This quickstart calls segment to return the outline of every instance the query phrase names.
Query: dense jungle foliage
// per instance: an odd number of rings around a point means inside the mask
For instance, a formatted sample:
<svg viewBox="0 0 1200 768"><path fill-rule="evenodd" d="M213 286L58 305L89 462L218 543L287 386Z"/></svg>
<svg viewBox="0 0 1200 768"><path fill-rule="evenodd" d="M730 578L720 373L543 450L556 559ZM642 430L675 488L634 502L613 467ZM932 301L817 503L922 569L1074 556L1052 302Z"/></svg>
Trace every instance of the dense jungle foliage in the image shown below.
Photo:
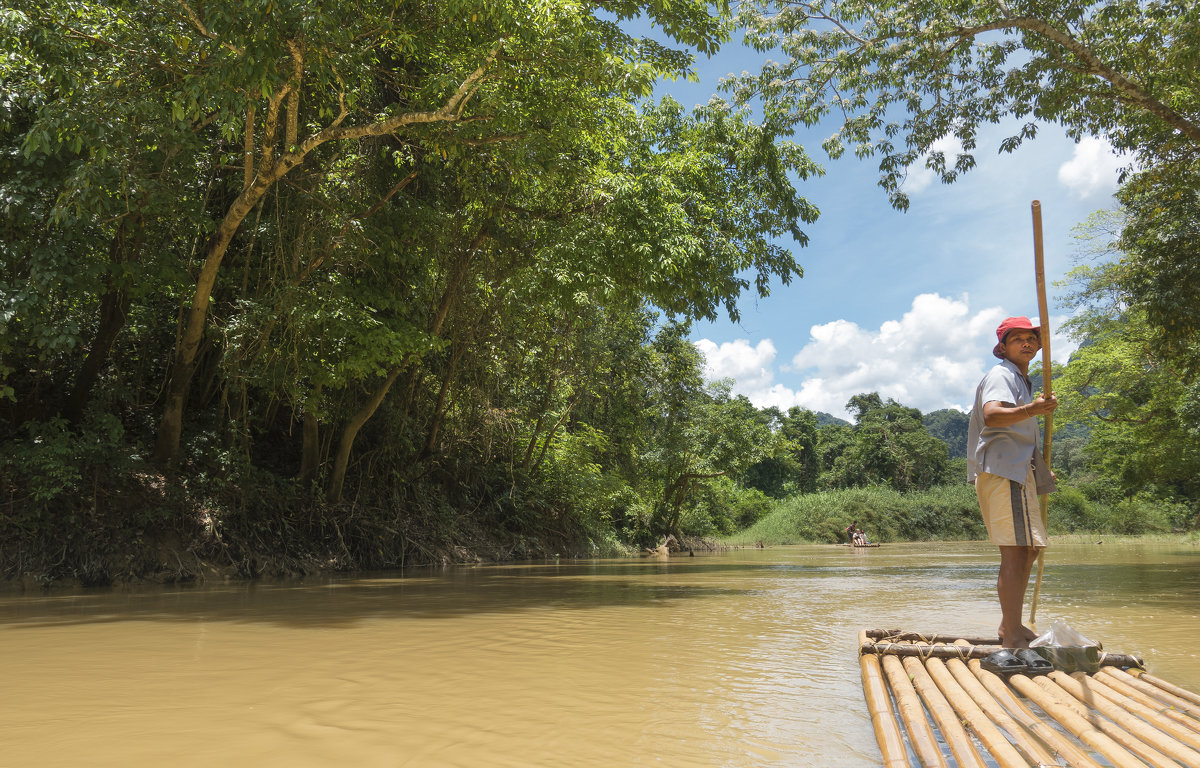
<svg viewBox="0 0 1200 768"><path fill-rule="evenodd" d="M423 0L313 3L12 0L0 12L0 573L39 581L281 574L487 557L612 553L678 534L727 534L760 521L776 504L815 505L830 491L960 499L963 471L961 413L925 414L867 392L851 399L852 425L801 410L758 409L723 384L706 385L688 321L738 313L738 298L803 274L793 252L819 211L797 188L821 169L789 136L795 126L823 119L830 104L778 88L778 72L746 77L732 96L692 110L647 98L657 77L679 77L729 39L734 20L726 3ZM1081 427L1059 465L1081 521L1114 504L1150 504L1147 530L1191 524L1200 490L1196 322L1198 190L1195 4L1065 3L1037 26L1026 22L1045 8L967 4L965 14L1016 13L1021 23L947 16L940 3L832 2L819 33L806 32L795 3L743 3L739 20L765 48L795 34L789 67L847 66L821 82L850 86L846 128L828 150L882 155L883 187L895 196L897 174L951 129L969 150L977 124L1010 114L1060 122L1078 134L1103 133L1137 156L1105 262L1076 273L1076 332L1088 342L1063 373L1064 413ZM930 537L974 534L944 500L912 512L887 535ZM1040 97L1023 70L1002 74L1004 55L1029 51L1029 72L1064 76ZM618 23L638 14L655 22L675 48L629 36ZM1008 30L1001 44L951 45L944 61L921 48L969 41L984 28ZM886 48L835 36L861 25L863 34L906 44ZM972 162L931 159L949 181ZM902 126L886 123L896 107L915 116ZM765 105L765 119L751 118L751 99Z"/></svg>

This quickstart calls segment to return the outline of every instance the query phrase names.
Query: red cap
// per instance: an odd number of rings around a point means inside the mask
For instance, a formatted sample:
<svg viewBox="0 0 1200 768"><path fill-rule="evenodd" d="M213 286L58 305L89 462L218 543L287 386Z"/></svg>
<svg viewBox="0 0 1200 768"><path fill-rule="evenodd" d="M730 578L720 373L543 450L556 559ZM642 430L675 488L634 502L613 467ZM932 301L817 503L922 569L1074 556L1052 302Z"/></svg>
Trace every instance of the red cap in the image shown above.
<svg viewBox="0 0 1200 768"><path fill-rule="evenodd" d="M993 356L1003 359L1003 345L1006 335L1013 330L1031 330L1038 333L1040 343L1040 326L1034 326L1030 320L1024 316L1009 317L1004 320L996 330L998 342L993 349Z"/></svg>

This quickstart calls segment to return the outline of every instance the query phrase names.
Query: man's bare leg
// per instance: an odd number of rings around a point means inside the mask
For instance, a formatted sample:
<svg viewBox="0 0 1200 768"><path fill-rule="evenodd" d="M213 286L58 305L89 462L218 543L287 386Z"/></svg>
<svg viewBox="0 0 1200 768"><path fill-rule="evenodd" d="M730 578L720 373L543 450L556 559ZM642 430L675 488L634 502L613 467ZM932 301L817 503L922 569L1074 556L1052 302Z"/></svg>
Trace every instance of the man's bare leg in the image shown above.
<svg viewBox="0 0 1200 768"><path fill-rule="evenodd" d="M1033 547L1000 546L1001 560L997 584L997 588L1002 614L1002 619L998 632L1003 646L1009 648L1025 648L1038 635L1022 623L1023 602L1033 564L1037 561L1038 549Z"/></svg>

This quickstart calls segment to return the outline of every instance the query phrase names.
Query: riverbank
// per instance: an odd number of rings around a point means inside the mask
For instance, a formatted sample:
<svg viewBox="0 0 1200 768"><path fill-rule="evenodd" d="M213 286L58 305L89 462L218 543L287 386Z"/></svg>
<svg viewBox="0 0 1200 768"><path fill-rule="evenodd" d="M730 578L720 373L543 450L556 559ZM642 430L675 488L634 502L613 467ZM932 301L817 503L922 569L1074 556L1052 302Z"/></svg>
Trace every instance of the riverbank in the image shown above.
<svg viewBox="0 0 1200 768"><path fill-rule="evenodd" d="M444 499L419 495L325 505L296 483L236 485L141 471L97 483L91 496L58 497L49 502L20 504L13 498L0 511L0 580L18 588L35 589L50 586L98 586L134 582L161 583L296 578L318 574L395 570L407 567L542 559L560 557L633 555L637 549L609 537L591 535L565 514L555 527L536 527L449 505Z"/></svg>
<svg viewBox="0 0 1200 768"><path fill-rule="evenodd" d="M973 486L962 484L935 487L927 491L902 493L881 486L799 495L777 501L769 513L753 525L722 540L732 545L780 545L814 543L845 543L845 528L856 522L871 542L932 541L969 541L986 539ZM1090 497L1084 488L1067 486L1052 496L1049 508L1050 534L1055 537L1076 536L1085 539L1126 537L1168 541L1200 539L1200 531L1180 527L1195 516L1185 505L1143 498L1111 500Z"/></svg>
<svg viewBox="0 0 1200 768"><path fill-rule="evenodd" d="M91 495L60 496L40 504L19 504L14 497L0 508L0 580L15 588L38 589L48 586L98 586L129 582L168 583L297 578L319 574L395 570L415 566L491 563L560 558L633 557L654 549L624 541L616 529L587 527L568 511L554 513L552 526L539 516L499 505L469 508L414 486L407 495L329 505L316 499L309 490L294 482L241 483L140 471L94 483ZM872 542L984 540L972 487L963 484L904 494L880 487L799 495L777 501L756 524L722 540L685 535L683 551L709 552L716 546L747 547L843 542L845 527L856 522ZM1200 542L1200 534L1162 530L1173 511L1146 503L1126 504L1119 515L1110 506L1080 503L1080 493L1053 497L1050 532L1060 541L1129 540Z"/></svg>

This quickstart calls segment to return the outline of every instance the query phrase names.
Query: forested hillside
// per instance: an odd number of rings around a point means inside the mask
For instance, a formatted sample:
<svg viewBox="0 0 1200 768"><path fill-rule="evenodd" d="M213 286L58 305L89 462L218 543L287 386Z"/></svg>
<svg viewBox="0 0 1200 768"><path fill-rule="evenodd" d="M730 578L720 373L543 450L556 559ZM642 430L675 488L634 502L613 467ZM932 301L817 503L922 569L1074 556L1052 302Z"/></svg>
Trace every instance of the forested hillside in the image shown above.
<svg viewBox="0 0 1200 768"><path fill-rule="evenodd" d="M804 245L803 224L818 214L793 185L817 170L805 154L722 102L695 110L643 100L655 78L686 75L693 51L711 52L726 36L722 12L702 2L626 4L608 11L568 2L541 3L85 3L63 1L14 3L0 13L3 272L2 388L5 572L106 580L117 570L191 573L201 560L226 560L245 573L320 567L378 567L455 556L476 544L515 556L652 538L678 526L679 508L697 481L754 459L737 444L706 444L696 352L684 336L688 319L736 314L739 296L800 275L799 264L778 238ZM629 37L615 20L640 11L668 32L680 50ZM180 543L183 558L138 549L150 539Z"/></svg>

